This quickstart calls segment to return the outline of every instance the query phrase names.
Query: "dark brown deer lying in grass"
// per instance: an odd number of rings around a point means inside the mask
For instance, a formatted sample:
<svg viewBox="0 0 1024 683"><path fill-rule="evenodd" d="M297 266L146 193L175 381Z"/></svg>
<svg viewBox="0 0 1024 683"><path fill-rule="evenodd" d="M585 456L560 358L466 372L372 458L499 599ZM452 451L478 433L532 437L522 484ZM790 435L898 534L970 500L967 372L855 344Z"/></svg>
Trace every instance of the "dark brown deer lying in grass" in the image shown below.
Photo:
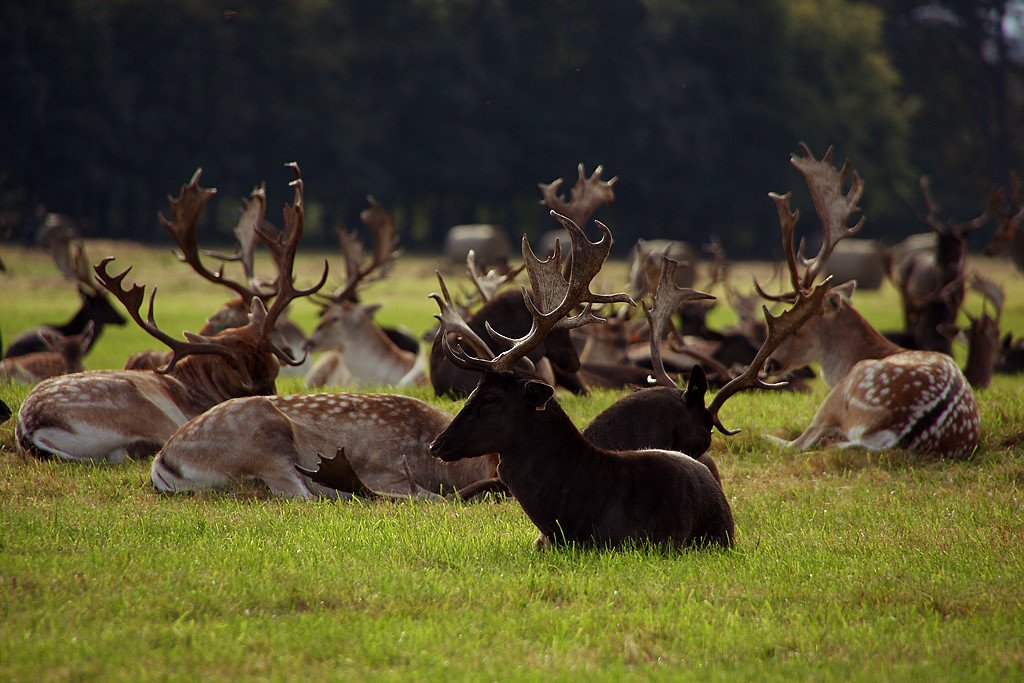
<svg viewBox="0 0 1024 683"><path fill-rule="evenodd" d="M36 352L48 351L50 345L57 343L60 337L81 335L90 324L92 329L85 352L97 341L105 325L126 325L126 319L114 306L105 292L97 288L92 280L87 257L81 240L57 240L51 246L54 253L54 261L65 276L75 281L81 304L77 312L66 323L59 325L44 325L22 331L13 338L4 352L4 358L13 358Z"/></svg>
<svg viewBox="0 0 1024 683"><path fill-rule="evenodd" d="M150 299L148 319L143 319L140 309L145 300L145 288L135 284L127 292L122 284L129 270L113 277L106 271L110 257L94 268L100 284L118 298L138 325L174 351L169 365L158 370L94 370L49 379L36 386L20 407L16 431L19 450L43 457L54 456L70 460L114 463L155 454L181 425L220 402L236 397L275 393L275 382L281 362L296 362L272 341L276 321L293 299L314 293L327 279L326 267L319 284L307 290L296 289L291 272L303 225L302 184L295 166L295 203L285 209L287 239L268 242L283 266L271 308L268 312L259 298L253 299L250 324L207 337L186 333L186 341L178 340L159 330L153 318L153 295ZM189 215L199 213L214 191L199 187L197 174L178 199L171 202L175 220L190 220Z"/></svg>
<svg viewBox="0 0 1024 683"><path fill-rule="evenodd" d="M979 442L980 421L973 391L952 358L944 353L931 351L908 351L886 340L858 313L836 287L827 282L814 289L828 288L814 314L770 356L779 371L819 361L824 381L833 387L806 430L792 441L778 441L788 448L806 449L829 437L842 438L841 445L877 449L898 447L937 458L968 458ZM864 187L855 171L848 192L843 188L850 171L848 161L838 173L831 163L831 147L822 160L815 160L805 145L801 145L804 157L792 156L791 163L805 176L824 232L824 242L816 258L803 262L807 269L800 274L793 242L798 213L789 210L789 196L771 195L776 202L794 293L779 298L787 301L807 295L835 243L858 231L864 219L849 227Z"/></svg>
<svg viewBox="0 0 1024 683"><path fill-rule="evenodd" d="M606 181L601 178L603 170L599 165L588 179L581 163L578 167L578 178L567 201L558 193L563 179L539 184L543 197L541 204L564 216L583 229L599 207L614 200L613 186L617 178ZM478 337L485 337L487 325L506 337L517 337L527 333L532 323L532 317L524 304L522 295L515 291L506 291L494 295L468 319L468 325ZM573 377L580 369L579 357L568 330L554 329L529 351L529 360L539 368L543 368L548 380L553 381L556 376L574 393L583 393L587 389ZM468 372L449 361L437 336L432 346L429 358L429 376L436 395L464 396L471 392L476 385L479 376L473 372ZM549 373L542 362L554 366Z"/></svg>
<svg viewBox="0 0 1024 683"><path fill-rule="evenodd" d="M559 248L547 261L539 261L523 238L523 255L533 288L523 295L535 319L529 333L513 341L510 349L492 358L472 357L442 334L442 344L452 362L482 374L478 384L453 422L431 443L431 452L445 462L496 452L501 456L497 473L541 532L536 545L575 543L587 546L613 546L647 542L674 547L712 545L730 547L735 530L731 510L722 490L708 468L682 453L660 450L614 452L594 446L583 437L553 397L553 387L514 367L553 330L577 327L595 320L590 304L629 300L627 295L595 295L588 288L607 257L611 244L611 233L598 222L604 237L593 244L573 222L555 214L570 234L572 244L571 265L568 282L564 279ZM459 326L457 313L434 294L441 308L442 326ZM583 312L568 318L574 307L586 303Z"/></svg>
<svg viewBox="0 0 1024 683"><path fill-rule="evenodd" d="M654 377L658 386L641 389L621 399L594 418L581 433L594 445L614 450L661 448L683 452L703 463L721 484L716 463L706 451L714 428L727 435L737 433L724 427L718 417L718 412L726 400L747 387L774 388L782 385L769 385L759 379L760 372L772 351L812 314L815 298L806 296L776 318L763 309L767 332L760 348L756 349L744 371L723 386L707 409L703 403L708 384L702 365L694 365L690 371L686 389L680 389L665 370L659 342L672 329L672 315L683 301L711 297L707 294L675 286L672 275L675 263L666 258L665 267L654 294L652 310L644 307L651 329L651 352Z"/></svg>

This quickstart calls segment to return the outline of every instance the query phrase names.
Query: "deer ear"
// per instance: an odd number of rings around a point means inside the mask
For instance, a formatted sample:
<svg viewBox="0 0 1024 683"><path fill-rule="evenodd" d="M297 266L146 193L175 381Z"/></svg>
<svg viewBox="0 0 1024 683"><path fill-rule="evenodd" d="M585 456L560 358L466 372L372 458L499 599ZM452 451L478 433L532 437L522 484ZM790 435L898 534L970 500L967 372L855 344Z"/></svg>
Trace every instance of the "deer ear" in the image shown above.
<svg viewBox="0 0 1024 683"><path fill-rule="evenodd" d="M684 402L687 406L696 407L704 407L704 399L708 386L706 375L701 365L695 364L691 369L688 380L687 386L683 394Z"/></svg>
<svg viewBox="0 0 1024 683"><path fill-rule="evenodd" d="M372 318L385 305L382 303L376 303L372 304L367 304L362 306L363 311L367 317Z"/></svg>
<svg viewBox="0 0 1024 683"><path fill-rule="evenodd" d="M535 380L531 380L525 383L525 389L524 393L527 403L538 410L543 410L547 403L553 395L554 389L549 385L543 382Z"/></svg>
<svg viewBox="0 0 1024 683"><path fill-rule="evenodd" d="M250 324L256 327L261 327L266 319L267 311L263 301L258 297L253 297L250 312Z"/></svg>

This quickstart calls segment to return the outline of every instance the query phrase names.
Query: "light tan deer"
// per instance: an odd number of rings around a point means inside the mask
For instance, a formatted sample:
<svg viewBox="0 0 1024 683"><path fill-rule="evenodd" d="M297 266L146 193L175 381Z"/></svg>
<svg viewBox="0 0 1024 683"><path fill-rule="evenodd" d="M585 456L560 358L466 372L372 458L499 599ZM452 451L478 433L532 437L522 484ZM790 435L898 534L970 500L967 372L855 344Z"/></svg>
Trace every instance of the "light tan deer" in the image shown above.
<svg viewBox="0 0 1024 683"><path fill-rule="evenodd" d="M26 384L35 384L45 379L84 370L84 357L93 339L94 325L90 320L81 334L66 336L43 329L38 332L39 339L47 350L34 352L0 361L0 383L7 382Z"/></svg>
<svg viewBox="0 0 1024 683"><path fill-rule="evenodd" d="M384 268L402 254L397 248L397 238L390 216L371 195L368 199L371 206L360 213L360 219L371 229L374 245L372 257L365 263L363 247L354 233L338 230L339 243L345 258L347 282L332 295L317 327L311 334L305 346L307 353L321 353L306 377L305 383L308 387L359 385L378 385L407 386L426 382L426 350L416 353L400 348L372 318L381 304L362 304L354 300L358 287L381 277Z"/></svg>
<svg viewBox="0 0 1024 683"><path fill-rule="evenodd" d="M979 442L980 423L974 394L957 365L948 355L938 352L906 350L886 340L852 306L840 288L834 287L823 296L820 308L790 337L784 340L770 357L779 372L816 361L820 363L823 378L832 388L806 430L792 441L774 439L787 448L805 450L832 436L841 440L838 445L863 447L873 450L897 447L938 458L969 458ZM859 231L864 217L851 227L848 223L857 212L864 184L854 171L848 193L844 189L850 168L848 160L839 172L831 165L831 147L822 160L816 160L805 145L801 144L803 156L792 155L791 163L804 175L824 232L824 242L818 254L811 261L802 260L806 268L801 276L793 243L795 226L800 214L789 209L790 193L783 196L773 194L782 226L783 242L795 294L782 298L787 300L809 290L836 242Z"/></svg>
<svg viewBox="0 0 1024 683"><path fill-rule="evenodd" d="M120 301L139 326L172 349L173 355L167 366L158 370L94 370L49 379L36 386L23 403L18 415L16 434L19 451L45 457L57 457L70 460L115 463L156 453L181 425L220 402L240 396L273 394L280 362L294 362L288 354L271 342L275 323L291 300L316 292L327 279L326 267L320 282L308 290L297 290L290 274L303 225L302 181L295 166L295 204L285 209L287 240L266 238L283 266L272 305L268 312L259 298L253 299L250 322L245 327L229 329L211 338L185 333L186 341L176 340L158 329L152 315L155 292L150 296L148 320L143 319L139 310L145 299L145 288L135 284L127 292L122 284L130 268L115 277L106 272L110 257L94 268L99 282ZM190 221L201 211L215 190L198 187L198 173L171 204L174 221Z"/></svg>
<svg viewBox="0 0 1024 683"><path fill-rule="evenodd" d="M227 488L238 482L252 481L266 486L272 494L293 498L349 497L345 487L329 481L325 487L312 477L329 457L341 448L355 472L368 488L379 493L409 494L411 480L415 497L437 497L495 476L497 457L491 455L455 463L443 463L429 454L429 443L451 422L452 415L417 398L396 394L360 393L319 393L239 398L218 405L182 426L158 453L151 467L151 482L162 493Z"/></svg>

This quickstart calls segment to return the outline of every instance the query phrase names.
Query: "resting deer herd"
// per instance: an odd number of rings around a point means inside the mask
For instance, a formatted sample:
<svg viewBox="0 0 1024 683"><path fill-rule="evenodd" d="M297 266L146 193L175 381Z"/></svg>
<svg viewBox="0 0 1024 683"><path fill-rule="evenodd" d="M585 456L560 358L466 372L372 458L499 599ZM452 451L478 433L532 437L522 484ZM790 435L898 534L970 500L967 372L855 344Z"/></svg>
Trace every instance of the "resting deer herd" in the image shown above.
<svg viewBox="0 0 1024 683"><path fill-rule="evenodd" d="M277 230L265 219L266 191L261 186L245 201L236 232L238 252L225 257L199 250L197 225L213 190L199 186L199 170L171 202L171 219L161 218L184 263L204 280L228 288L236 297L211 314L204 328L179 340L158 329L155 287L145 315L146 285L126 285L131 267L111 275L111 258L102 259L89 273L79 243L69 258L85 305L71 325L36 330L18 340L34 347L0 362L0 378L35 383L16 415L15 436L18 452L42 458L109 463L151 457L150 482L160 493L221 489L251 480L277 495L301 498L371 496L468 499L488 490L512 495L539 530L538 547L570 543L615 547L627 542L730 547L735 537L733 515L717 465L708 452L714 430L730 436L718 414L724 403L743 389L782 390L790 383L768 381L817 362L829 392L806 428L792 440L763 435L781 448L805 450L820 444L905 451L941 459L968 459L978 446L981 428L973 387L986 385L997 363L1002 289L976 275L971 282L996 313L971 319L968 376L942 350L907 350L880 334L851 304L852 285L820 277L835 246L860 230L863 183L847 162L837 171L830 150L818 160L804 144L790 162L804 177L822 229L821 250L809 260L794 243L799 212L790 209L790 195L771 195L779 216L788 280L785 293L767 294L757 282L763 321L746 305L744 331L697 337L714 296L679 284L693 284L692 268L661 254L647 284L625 293L593 293L592 288L611 250L612 230L591 216L614 198L613 183L582 170L568 200L559 195L561 181L541 185L544 205L568 237L541 259L524 236L520 269L482 273L469 255L467 268L476 293L457 302L438 272L437 325L430 348L373 322L374 305L360 302L360 288L382 277L401 253L391 218L374 198L361 216L374 238L369 255L355 234L338 230L347 277L332 294L320 294L328 278L327 264L310 286L297 287L294 265L305 222L303 178L294 164L293 202L284 209L284 230ZM937 219L938 209L924 184L931 225L945 241L931 261L899 264L904 302L919 280L908 275L915 268L934 269L908 330L933 309L954 321L966 289L962 234ZM116 298L133 322L170 350L135 354L122 370L84 370L82 360L104 324L125 324L105 296ZM307 387L428 385L439 395L468 396L456 415L402 393L328 392L278 395L278 372L301 367ZM590 386L634 386L580 432L559 405L555 388L585 394ZM323 308L320 325L308 338L285 314L290 304L316 300ZM253 255L258 244L269 250L277 273L268 283L256 276ZM744 340L742 363L723 352L732 334ZM498 292L524 269L529 285ZM244 279L227 277L224 263L240 262ZM719 389L708 406L704 396L713 382ZM722 282L720 259L709 288ZM12 417L0 402L0 420ZM204 257L222 262L211 270ZM1022 220L1011 212L1003 224ZM629 361L645 357L648 368Z"/></svg>

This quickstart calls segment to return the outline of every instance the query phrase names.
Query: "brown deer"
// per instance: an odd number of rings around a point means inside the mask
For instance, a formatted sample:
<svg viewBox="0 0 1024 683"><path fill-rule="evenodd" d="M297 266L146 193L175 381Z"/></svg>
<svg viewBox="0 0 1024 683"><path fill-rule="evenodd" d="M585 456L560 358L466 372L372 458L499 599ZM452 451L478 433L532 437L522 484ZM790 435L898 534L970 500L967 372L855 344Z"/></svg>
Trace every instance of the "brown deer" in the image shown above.
<svg viewBox="0 0 1024 683"><path fill-rule="evenodd" d="M306 353L321 353L320 357L307 374L305 384L310 387L333 385L376 385L407 386L426 383L426 356L417 343L415 352L401 346L372 319L382 304L362 304L357 301L356 292L359 287L382 277L385 268L403 253L396 248L398 240L390 217L374 197L367 196L370 207L361 212L360 218L371 230L374 245L371 259L366 263L363 246L355 234L339 229L338 237L348 273L345 284L327 298L328 304L317 327L311 334L305 346Z"/></svg>
<svg viewBox="0 0 1024 683"><path fill-rule="evenodd" d="M43 325L21 332L12 339L4 353L4 359L49 350L48 345L63 336L81 335L91 323L92 331L85 352L95 343L106 325L126 325L126 320L114 307L105 292L97 288L92 280L84 247L81 241L76 239L54 240L51 246L55 262L65 277L75 281L81 304L77 312L66 323L59 325Z"/></svg>
<svg viewBox="0 0 1024 683"><path fill-rule="evenodd" d="M852 307L840 288L823 283L828 288L814 314L770 355L776 369L783 371L816 361L820 363L823 378L832 388L806 430L792 441L774 439L785 447L804 450L830 437L838 437L842 446L860 446L873 450L897 447L939 458L969 458L978 444L980 423L973 391L952 358L941 352L906 350L886 340ZM792 155L791 162L805 177L824 232L824 243L815 258L803 262L807 269L800 275L793 243L795 226L800 214L789 209L790 192L783 196L771 195L777 206L794 293L780 298L790 301L809 290L836 242L856 233L863 224L863 217L852 227L848 223L859 210L857 204L863 192L863 183L855 171L848 191L843 190L851 168L848 160L839 172L831 165L832 148L818 161L801 142L802 156Z"/></svg>
<svg viewBox="0 0 1024 683"><path fill-rule="evenodd" d="M577 181L571 190L569 200L559 193L563 179L538 184L543 197L540 203L570 220L582 229L601 205L613 202L615 177L606 181L602 179L603 167L598 166L590 177L586 176L583 164L579 164ZM553 382L556 374L577 394L587 390L575 377L580 368L579 356L568 330L554 329L529 351L529 359L535 371L540 371L544 379ZM521 294L515 291L505 291L495 295L469 317L468 324L476 337L481 338L486 335L488 325L504 336L515 337L525 334L529 330L533 320ZM429 378L437 396L464 396L469 394L477 384L478 376L476 372L468 371L451 362L443 349L441 337L436 335L429 354Z"/></svg>
<svg viewBox="0 0 1024 683"><path fill-rule="evenodd" d="M81 334L67 336L40 331L38 334L47 350L34 352L0 361L0 383L5 381L23 384L35 384L45 379L84 370L84 357L93 337L94 325L90 320Z"/></svg>
<svg viewBox="0 0 1024 683"><path fill-rule="evenodd" d="M964 297L965 267L968 237L986 224L994 213L1002 197L993 191L986 211L972 220L958 223L940 219L941 209L932 197L930 178L924 176L919 180L928 211L925 221L936 236L934 250L915 249L901 257L896 257L891 265L891 275L900 292L903 303L907 344L916 349L952 353L952 340L956 332L956 322Z"/></svg>
<svg viewBox="0 0 1024 683"><path fill-rule="evenodd" d="M150 296L148 320L143 320L140 309L145 299L145 287L134 285L126 291L122 283L131 268L114 277L107 272L109 257L94 268L98 282L119 300L139 326L172 349L173 355L167 366L156 371L136 370L93 370L45 380L34 388L19 410L16 433L19 450L44 457L111 463L155 454L182 424L222 401L241 396L274 394L279 364L296 362L272 341L275 324L291 300L317 292L327 279L326 267L320 282L309 290L296 289L291 272L303 225L302 180L295 165L295 203L285 208L287 236L264 237L282 265L273 302L268 312L260 298L253 298L250 322L245 327L228 329L210 338L186 333L184 343L159 330L152 315L155 292ZM193 221L216 190L198 187L198 173L171 204L174 221Z"/></svg>
<svg viewBox="0 0 1024 683"><path fill-rule="evenodd" d="M317 472L329 465L321 455L343 449L348 462L368 488L379 493L409 494L411 480L414 497L432 497L448 494L478 481L494 477L497 460L493 455L451 463L440 462L429 453L429 442L451 422L451 414L414 397L395 394L357 393L321 393L278 396L244 397L223 402L181 426L152 461L151 483L162 493L228 488L235 482L253 481L266 486L272 494L293 498L345 497L354 490Z"/></svg>
<svg viewBox="0 0 1024 683"><path fill-rule="evenodd" d="M682 453L659 450L612 452L588 443L554 399L552 387L516 367L553 329L570 329L594 321L593 304L629 301L627 294L601 295L590 293L590 284L604 262L611 247L611 233L601 222L602 240L593 244L571 220L552 212L569 232L572 245L571 267L566 281L559 247L548 260L538 261L524 236L523 256L532 285L532 294L524 289L524 299L535 320L529 331L517 340L503 338L512 347L492 358L471 356L444 333L440 341L452 362L482 374L478 384L453 422L431 443L431 452L443 460L452 462L493 452L500 453L499 476L540 531L537 546L572 543L588 546L618 546L633 542L648 542L675 547L695 545L731 546L735 528L727 499L708 468ZM442 327L467 337L471 333L456 311L437 295L432 295L441 308ZM570 317L572 310L585 303L583 311ZM504 337L491 331L496 340Z"/></svg>

